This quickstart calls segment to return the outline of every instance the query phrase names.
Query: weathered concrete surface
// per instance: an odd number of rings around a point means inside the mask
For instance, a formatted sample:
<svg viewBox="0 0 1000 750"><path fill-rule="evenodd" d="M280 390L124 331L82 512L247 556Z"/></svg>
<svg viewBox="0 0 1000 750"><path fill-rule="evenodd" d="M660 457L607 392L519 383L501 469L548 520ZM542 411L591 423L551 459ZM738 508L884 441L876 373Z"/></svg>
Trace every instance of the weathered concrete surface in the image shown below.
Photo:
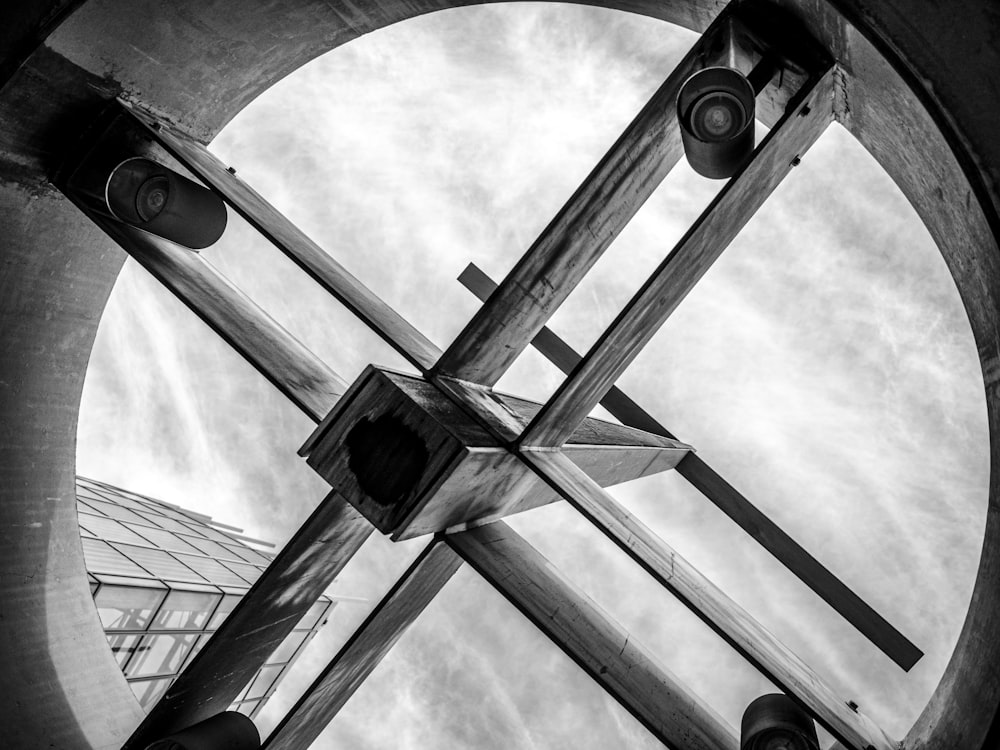
<svg viewBox="0 0 1000 750"><path fill-rule="evenodd" d="M97 324L122 256L46 183L47 174L105 101L120 94L143 104L205 141L259 93L316 55L382 25L468 0L264 0L252 3L225 0L7 0L0 12L0 528L5 544L0 556L0 634L10 646L0 656L0 711L9 747L110 748L119 744L139 720L138 709L104 645L83 575L72 497L76 424L82 380ZM1000 140L994 136L1000 113L1000 8L991 0L777 0L799 14L842 65L835 105L838 116L882 163L921 213L952 270L969 314L983 364L992 436L1000 426L996 385L1000 368L1000 258L995 239L1000 202ZM939 690L905 742L908 748L992 748L1000 742L995 724L1000 698L1000 608L997 591L1000 574L1000 487L994 471L984 555L967 625ZM608 0L598 3L702 29L724 4L719 0ZM833 9L843 12L862 32L845 25ZM994 467L1000 463L994 436Z"/></svg>
<svg viewBox="0 0 1000 750"><path fill-rule="evenodd" d="M115 747L114 739L129 732L142 714L124 682L103 637L87 585L76 517L75 482L76 416L84 374L100 311L124 255L92 228L81 227L75 209L65 201L14 183L0 184L0 222L4 236L0 257L0 596L0 671L0 712L6 725L2 745L14 748L62 748Z"/></svg>

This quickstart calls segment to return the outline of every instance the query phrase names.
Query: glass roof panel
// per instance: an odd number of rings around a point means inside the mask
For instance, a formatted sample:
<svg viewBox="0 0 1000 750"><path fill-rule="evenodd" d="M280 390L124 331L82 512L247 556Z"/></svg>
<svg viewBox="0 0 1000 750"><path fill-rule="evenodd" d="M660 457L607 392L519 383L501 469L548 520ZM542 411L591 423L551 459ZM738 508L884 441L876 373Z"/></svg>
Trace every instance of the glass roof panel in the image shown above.
<svg viewBox="0 0 1000 750"><path fill-rule="evenodd" d="M229 545L223 545L212 540L188 538L188 542L202 552L211 557L218 559L242 561L243 559L232 550Z"/></svg>
<svg viewBox="0 0 1000 750"><path fill-rule="evenodd" d="M222 597L222 593L210 594L212 593L172 590L161 606L149 628L151 630L202 630L209 620L211 615Z"/></svg>
<svg viewBox="0 0 1000 750"><path fill-rule="evenodd" d="M216 560L206 557L186 555L178 553L177 557L208 580L217 584L239 585L248 582Z"/></svg>
<svg viewBox="0 0 1000 750"><path fill-rule="evenodd" d="M106 631L135 630L143 630L149 625L151 618L163 600L166 591L158 589L129 587L110 585L104 585L96 592L95 601L102 624Z"/></svg>
<svg viewBox="0 0 1000 750"><path fill-rule="evenodd" d="M203 578L167 552L160 550L122 544L114 544L115 548L148 570L156 576L165 579L184 581L207 582Z"/></svg>
<svg viewBox="0 0 1000 750"><path fill-rule="evenodd" d="M158 675L176 675L189 652L198 638L197 634L181 634L159 633L144 636L124 671L127 677L142 677Z"/></svg>
<svg viewBox="0 0 1000 750"><path fill-rule="evenodd" d="M83 538L82 542L87 569L95 573L107 573L126 576L145 577L151 576L151 572L141 567L105 542L97 539Z"/></svg>
<svg viewBox="0 0 1000 750"><path fill-rule="evenodd" d="M98 538L108 541L114 541L135 544L147 544L146 540L120 522L107 517L80 513L79 518L80 526Z"/></svg>
<svg viewBox="0 0 1000 750"><path fill-rule="evenodd" d="M197 550L170 531L135 525L129 526L136 534L140 535L141 541L161 549L172 551L197 553Z"/></svg>

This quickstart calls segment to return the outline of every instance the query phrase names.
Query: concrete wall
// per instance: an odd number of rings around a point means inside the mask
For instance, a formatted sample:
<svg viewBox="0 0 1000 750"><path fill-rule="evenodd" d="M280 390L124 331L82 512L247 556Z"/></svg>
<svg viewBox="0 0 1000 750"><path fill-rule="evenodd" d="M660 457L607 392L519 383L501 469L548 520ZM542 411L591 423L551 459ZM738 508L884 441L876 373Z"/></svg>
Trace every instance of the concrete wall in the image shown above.
<svg viewBox="0 0 1000 750"><path fill-rule="evenodd" d="M8 0L0 14L0 441L0 635L7 647L0 654L0 711L9 747L116 748L139 721L139 710L106 647L87 588L72 501L76 426L83 377L99 318L123 256L51 187L47 176L108 99L121 95L157 112L206 141L258 93L311 58L374 28L424 12L463 3L444 0L290 0L247 3L234 0ZM996 244L1000 198L1000 140L994 135L1000 115L1000 11L992 0L781 0L826 42L841 65L837 115L885 166L923 216L954 274L970 316L983 363L993 436L998 423L1000 253ZM994 474L985 552L969 620L942 686L905 742L910 748L988 748L998 744L992 726L1000 699L1000 612L995 593L998 570L997 480ZM724 3L708 0L606 0L605 4L702 29Z"/></svg>

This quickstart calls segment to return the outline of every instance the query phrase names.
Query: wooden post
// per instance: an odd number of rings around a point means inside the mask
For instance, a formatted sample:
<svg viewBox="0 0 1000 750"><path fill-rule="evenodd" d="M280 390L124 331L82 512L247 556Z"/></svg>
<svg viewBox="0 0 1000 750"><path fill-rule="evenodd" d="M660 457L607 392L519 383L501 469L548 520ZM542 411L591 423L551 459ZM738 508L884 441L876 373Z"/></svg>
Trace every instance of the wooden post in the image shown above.
<svg viewBox="0 0 1000 750"><path fill-rule="evenodd" d="M522 438L522 445L558 447L598 403L659 328L791 169L832 120L834 70L831 66L813 77L792 100L786 113L765 138L750 161L728 182L693 226L594 345L581 363L554 394Z"/></svg>
<svg viewBox="0 0 1000 750"><path fill-rule="evenodd" d="M749 535L906 672L924 655L916 646L716 472L698 455L692 451L676 465L675 469ZM612 387L599 403L625 425L674 439L674 435L617 387ZM532 344L565 374L569 375L583 358L547 327L542 327ZM460 282L484 302L496 285L484 272L470 264L459 277Z"/></svg>
<svg viewBox="0 0 1000 750"><path fill-rule="evenodd" d="M631 219L684 153L674 105L679 88L691 73L724 53L724 45L716 44L718 35L726 29L732 6L728 5L669 76L548 226L517 263L492 296L447 349L434 369L435 374L492 387Z"/></svg>
<svg viewBox="0 0 1000 750"><path fill-rule="evenodd" d="M144 750L151 742L226 710L240 692L330 584L371 533L372 526L336 493L330 493L277 556L212 637L184 670L123 746L122 750Z"/></svg>
<svg viewBox="0 0 1000 750"><path fill-rule="evenodd" d="M158 142L187 168L215 191L266 238L330 293L339 300L385 341L421 371L426 372L440 356L439 349L349 272L200 144L160 122L147 113L125 106L125 110Z"/></svg>
<svg viewBox="0 0 1000 750"><path fill-rule="evenodd" d="M138 262L314 421L319 421L336 403L347 387L346 382L198 254L151 234L88 211L90 218L114 239Z"/></svg>
<svg viewBox="0 0 1000 750"><path fill-rule="evenodd" d="M651 732L668 747L689 750L736 750L738 743L734 730L707 704L656 661L654 657L583 593L558 572L546 559L502 521L461 533L446 536L446 540L465 560Z"/></svg>
<svg viewBox="0 0 1000 750"><path fill-rule="evenodd" d="M436 387L421 378L369 366L300 450L312 468L380 530L398 540L485 522L561 499L495 434L463 410ZM568 452L582 469L604 487L673 468L690 450L690 446L666 438L595 419L586 419L572 436ZM489 403L500 406L520 431L541 405L495 392Z"/></svg>
<svg viewBox="0 0 1000 750"><path fill-rule="evenodd" d="M833 734L856 750L897 750L897 746L865 717L849 708L844 700L815 672L694 567L618 504L563 455L552 451L523 451L523 455L557 491L610 539L765 675L809 710L815 718Z"/></svg>
<svg viewBox="0 0 1000 750"><path fill-rule="evenodd" d="M265 741L263 750L299 750L309 747L424 609L458 569L463 561L447 546L436 539L431 542L386 595Z"/></svg>

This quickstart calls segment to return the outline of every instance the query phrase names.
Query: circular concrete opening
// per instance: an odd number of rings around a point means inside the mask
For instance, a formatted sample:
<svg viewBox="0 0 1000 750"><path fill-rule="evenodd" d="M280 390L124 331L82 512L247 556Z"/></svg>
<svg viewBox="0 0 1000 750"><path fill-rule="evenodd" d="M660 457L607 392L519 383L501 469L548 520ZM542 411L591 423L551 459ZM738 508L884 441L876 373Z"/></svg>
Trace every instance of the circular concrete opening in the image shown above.
<svg viewBox="0 0 1000 750"><path fill-rule="evenodd" d="M96 318L121 260L103 250L97 234L81 235L81 219L41 188L48 158L59 149L44 140L75 106L86 114L90 101L67 103L71 97L22 96L36 86L79 92L89 72L90 95L99 99L123 84L129 97L167 114L206 139L266 85L313 56L364 32L399 19L403 11L369 8L348 24L309 3L285 11L280 18L236 17L223 9L182 5L157 11L159 34L120 22L125 15L110 2L85 4L65 22L4 90L9 102L44 102L7 138L20 158L8 161L5 174L17 177L5 193L4 220L12 241L6 279L15 289L29 288L58 301L48 309L7 303L4 381L15 384L4 402L4 423L20 427L8 441L11 456L6 508L10 519L38 523L50 533L47 539L17 544L6 559L8 567L44 568L67 547L73 515L50 509L45 500L64 495L72 477L72 436L81 378ZM949 264L971 320L988 386L997 354L995 294L997 275L991 196L947 113L924 87L915 95L895 71L915 82L909 61L895 55L890 63L863 37L825 9L814 9L806 19L843 64L842 120L890 173L921 214ZM991 591L996 565L992 516L969 619L941 688L907 739L907 747L956 747L983 744L997 705L993 676L997 657L990 638L998 612ZM93 680L104 667L64 657L71 652L59 632L71 611L79 622L86 620L83 591L76 592L49 566L50 582L35 609L25 608L25 623L51 605L53 631L39 641L57 675L90 668ZM73 718L40 730L37 718L24 731L94 733L93 746L113 745L127 719L102 730L87 728L101 710L80 696L87 692L86 679L68 678L59 705ZM696 5L641 9L690 26L703 28L710 14ZM36 589L23 581L8 584L7 594L21 599ZM65 581L72 581L79 552L66 554ZM993 391L987 390L990 427L996 414ZM285 40L277 46L259 42L260 35ZM76 257L61 249L72 236ZM878 42L883 26L867 31ZM903 47L914 48L914 40L903 37ZM86 290L72 290L73 279Z"/></svg>
<svg viewBox="0 0 1000 750"><path fill-rule="evenodd" d="M975 346L948 271L920 220L888 177L842 126L832 125L622 379L628 393L698 449L706 460L928 653L910 675L893 665L684 481L671 474L612 491L671 544L713 571L711 577L894 736L904 735L940 680L968 607L985 515L987 438ZM500 279L696 37L662 22L601 9L502 5L445 11L379 30L314 61L272 88L234 119L212 144L213 151L438 344L447 343L479 304L455 279L470 260ZM115 409L116 434L84 416L81 429L90 475L135 465L149 492L176 481L192 496L204 480L226 505L212 515L288 535L324 491L289 451L309 429L279 396L143 271L133 266L122 274L92 360L95 385L84 399L93 421ZM511 521L565 571L587 570L587 591L735 724L744 706L762 689L759 675L568 509L551 508ZM387 347L246 225L235 219L232 234L204 255L350 381L369 362L407 368ZM580 351L585 351L720 188L680 164L565 305L551 325ZM529 352L501 388L544 402L563 377L539 356ZM412 636L431 644L434 628L489 630L446 593L445 603ZM382 565L348 567L340 583L376 601L387 583ZM576 680L555 648L542 641L525 661L560 685ZM454 695L495 704L498 690L520 694L498 667L494 676ZM168 397L190 440L145 419L144 408ZM364 731L367 709L362 699L346 708L332 732ZM490 664L500 636L454 644ZM581 700L591 715L618 710L596 690ZM462 598L503 606L471 579ZM381 687L403 678L398 672L381 670L371 677ZM395 724L426 723L420 714L400 713ZM275 524L275 492L289 495ZM128 375L137 369L152 374L145 384ZM262 721L281 718L280 701ZM386 549L386 561L408 553Z"/></svg>

